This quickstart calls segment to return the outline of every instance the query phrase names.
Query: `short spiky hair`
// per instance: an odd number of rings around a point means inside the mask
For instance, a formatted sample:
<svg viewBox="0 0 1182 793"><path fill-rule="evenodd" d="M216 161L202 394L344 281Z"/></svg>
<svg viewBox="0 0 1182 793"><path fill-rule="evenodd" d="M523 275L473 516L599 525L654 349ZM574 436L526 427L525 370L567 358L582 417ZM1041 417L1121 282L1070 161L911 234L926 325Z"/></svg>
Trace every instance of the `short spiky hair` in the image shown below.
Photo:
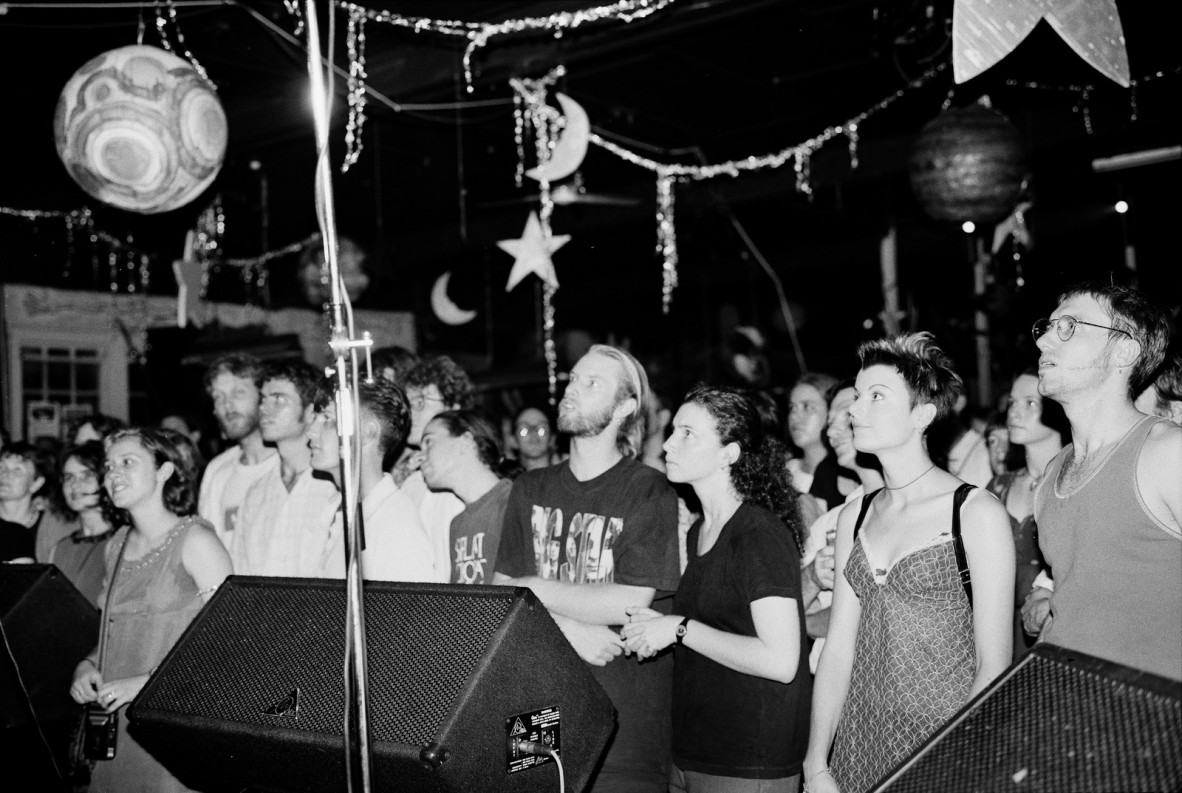
<svg viewBox="0 0 1182 793"><path fill-rule="evenodd" d="M1130 372L1129 396L1137 395L1150 383L1155 372L1162 362L1169 344L1171 332L1168 312L1160 305L1150 302L1140 291L1124 286L1099 282L1092 282L1069 287L1059 298L1059 305L1072 297L1083 296L1093 298L1109 315L1112 326L1131 335L1141 345L1140 353ZM1115 331L1109 331L1110 338Z"/></svg>
<svg viewBox="0 0 1182 793"><path fill-rule="evenodd" d="M218 357L208 368L204 377L204 383L207 393L211 391L214 380L221 374L227 373L235 377L252 380L256 389L261 389L266 366L261 361L252 355L240 353L234 353Z"/></svg>
<svg viewBox="0 0 1182 793"><path fill-rule="evenodd" d="M473 407L475 403L475 396L472 383L466 372L448 356L445 355L422 360L406 373L404 387L408 390L413 387L423 389L430 385L436 386L445 405L450 409L465 409Z"/></svg>
<svg viewBox="0 0 1182 793"><path fill-rule="evenodd" d="M952 360L935 344L933 335L925 331L866 342L859 346L858 353L862 370L874 365L884 365L895 369L906 383L910 392L912 408L929 402L937 408L936 421L950 414L957 400L964 391L963 381L953 369Z"/></svg>

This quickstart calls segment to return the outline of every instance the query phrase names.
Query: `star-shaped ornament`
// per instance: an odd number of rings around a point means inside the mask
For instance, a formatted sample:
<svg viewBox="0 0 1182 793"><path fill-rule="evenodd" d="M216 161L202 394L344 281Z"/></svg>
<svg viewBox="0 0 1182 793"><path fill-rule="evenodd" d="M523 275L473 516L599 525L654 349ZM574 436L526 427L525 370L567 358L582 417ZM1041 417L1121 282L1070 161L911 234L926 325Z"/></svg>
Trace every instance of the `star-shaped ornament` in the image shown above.
<svg viewBox="0 0 1182 793"><path fill-rule="evenodd" d="M547 237L536 212L531 212L522 235L519 239L501 240L497 242L497 246L516 258L506 286L506 292L511 291L524 277L532 272L553 289L557 289L559 285L550 256L569 241L571 235L552 235Z"/></svg>

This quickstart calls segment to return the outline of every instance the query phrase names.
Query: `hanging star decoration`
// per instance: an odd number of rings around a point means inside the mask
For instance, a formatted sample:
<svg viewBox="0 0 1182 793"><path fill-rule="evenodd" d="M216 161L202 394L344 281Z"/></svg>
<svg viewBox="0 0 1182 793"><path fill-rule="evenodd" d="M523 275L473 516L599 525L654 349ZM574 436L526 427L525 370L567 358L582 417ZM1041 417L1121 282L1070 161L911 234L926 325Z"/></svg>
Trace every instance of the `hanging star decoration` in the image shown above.
<svg viewBox="0 0 1182 793"><path fill-rule="evenodd" d="M1014 50L1044 17L1066 43L1091 66L1110 79L1126 88L1130 86L1129 63L1121 24L1115 0L1093 0L1087 3L1076 0L955 0L953 19L953 60L955 83L960 84L984 72Z"/></svg>
<svg viewBox="0 0 1182 793"><path fill-rule="evenodd" d="M570 235L548 235L542 225L536 212L531 212L522 235L519 239L501 240L497 242L497 246L516 258L506 286L506 292L511 291L527 274L534 273L552 289L558 289L558 279L550 256L570 240Z"/></svg>

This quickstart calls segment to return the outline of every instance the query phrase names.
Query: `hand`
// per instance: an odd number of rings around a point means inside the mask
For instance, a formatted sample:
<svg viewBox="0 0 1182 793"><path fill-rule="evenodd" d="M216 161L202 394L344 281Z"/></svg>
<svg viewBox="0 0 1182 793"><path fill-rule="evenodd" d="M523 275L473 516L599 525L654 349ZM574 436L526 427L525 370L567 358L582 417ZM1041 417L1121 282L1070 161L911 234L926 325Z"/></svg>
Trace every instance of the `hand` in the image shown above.
<svg viewBox="0 0 1182 793"><path fill-rule="evenodd" d="M85 704L97 700L99 687L103 682L101 674L90 661L85 660L78 665L69 692L74 701L80 704Z"/></svg>
<svg viewBox="0 0 1182 793"><path fill-rule="evenodd" d="M1050 600L1052 592L1045 588L1038 586L1033 588L1026 598L1021 610L1024 631L1031 635L1038 635L1047 624L1050 613Z"/></svg>
<svg viewBox="0 0 1182 793"><path fill-rule="evenodd" d="M808 777L803 788L802 793L841 793L839 788L831 773L826 771Z"/></svg>
<svg viewBox="0 0 1182 793"><path fill-rule="evenodd" d="M835 569L834 546L830 544L823 547L816 553L813 563L813 573L822 590L833 590L835 578Z"/></svg>
<svg viewBox="0 0 1182 793"><path fill-rule="evenodd" d="M606 626L593 625L574 620L564 619L556 622L571 645L583 660L595 666L605 666L624 652L624 645L620 636Z"/></svg>
<svg viewBox="0 0 1182 793"><path fill-rule="evenodd" d="M134 677L121 679L98 685L96 701L104 707L109 712L113 712L124 705L130 703L148 681L148 674Z"/></svg>
<svg viewBox="0 0 1182 793"><path fill-rule="evenodd" d="M676 630L682 621L681 617L673 615L663 615L649 608L631 607L625 610L629 617L629 623L622 628L621 636L625 641L625 652L629 654L634 653L642 660L652 657L676 641Z"/></svg>

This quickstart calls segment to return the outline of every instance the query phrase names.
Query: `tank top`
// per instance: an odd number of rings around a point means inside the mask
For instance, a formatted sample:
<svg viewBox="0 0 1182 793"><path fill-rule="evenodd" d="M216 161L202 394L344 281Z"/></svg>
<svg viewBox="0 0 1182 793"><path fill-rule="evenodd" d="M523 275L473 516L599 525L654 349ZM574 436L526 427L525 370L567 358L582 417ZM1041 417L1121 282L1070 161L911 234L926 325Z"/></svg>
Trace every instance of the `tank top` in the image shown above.
<svg viewBox="0 0 1182 793"><path fill-rule="evenodd" d="M1182 537L1148 512L1136 482L1136 469L1141 450L1158 417L1146 417L1131 428L1094 472L1071 493L1062 492L1059 480L1064 463L1074 446L1070 444L1052 460L1034 498L1041 548L1052 570L1055 586L1051 602L1052 621L1042 638L1048 642L1173 679L1182 679Z"/></svg>

